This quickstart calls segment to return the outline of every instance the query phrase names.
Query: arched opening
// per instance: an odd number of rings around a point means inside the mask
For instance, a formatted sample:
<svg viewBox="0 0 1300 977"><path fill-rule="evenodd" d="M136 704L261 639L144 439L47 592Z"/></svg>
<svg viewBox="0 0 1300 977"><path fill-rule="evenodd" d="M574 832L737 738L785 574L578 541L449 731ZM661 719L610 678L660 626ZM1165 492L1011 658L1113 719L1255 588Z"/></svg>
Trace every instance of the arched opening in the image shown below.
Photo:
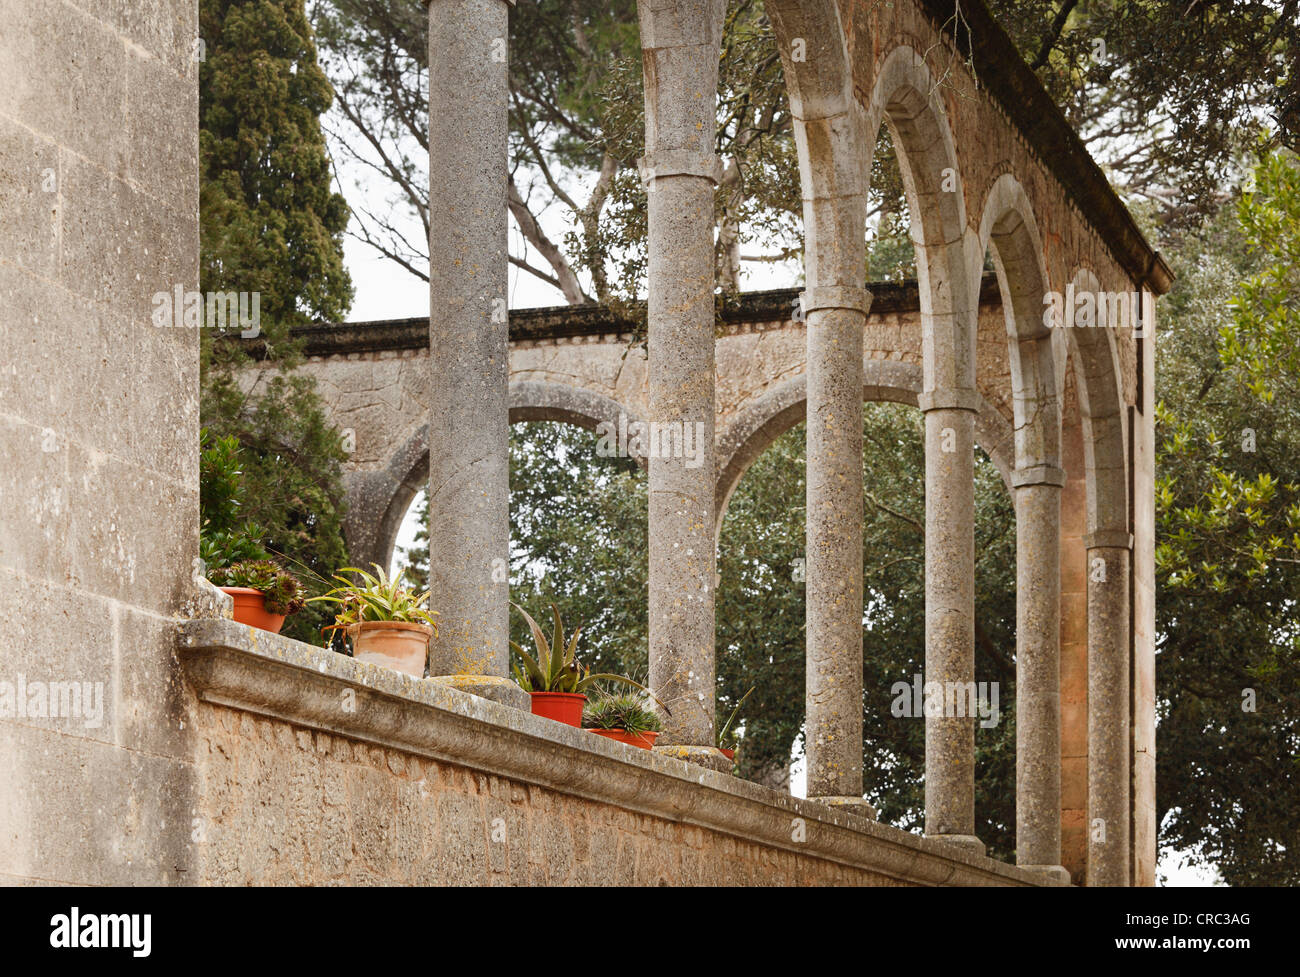
<svg viewBox="0 0 1300 977"><path fill-rule="evenodd" d="M939 95L939 84L931 75L923 58L909 47L897 47L886 57L878 70L868 112L868 133L875 135L877 148L887 139L897 162L896 170L885 158L872 161L872 174L878 179L895 174L902 188L902 203L884 199L895 188L879 187L875 195L883 200L877 214L894 223L892 235L875 234L873 252L896 239L905 222L913 244L922 318L921 350L927 390L962 390L974 388L974 311L978 297L978 270L970 268L967 253L967 223L961 169Z"/></svg>
<svg viewBox="0 0 1300 977"><path fill-rule="evenodd" d="M412 513L419 496L427 491L430 477L428 427L425 423L406 437L381 469L354 473L347 486L349 506L348 542L354 560L396 568L401 547L409 547L418 526ZM602 424L634 423L640 417L605 395L584 388L551 382L517 381L509 385L509 417L511 424L527 421L558 421L594 432Z"/></svg>
<svg viewBox="0 0 1300 977"><path fill-rule="evenodd" d="M801 788L804 711L804 436L801 401L772 412L733 457L748 459L731 490L719 531L718 662L720 719L751 686L756 688L742 709L744 735L737 759L741 776L775 787ZM923 824L924 724L913 712L912 682L924 665L924 494L924 427L913 389L872 387L863 409L864 463L863 654L864 786L882 821L915 830ZM1006 789L989 789L982 805L981 835L999 855L1011 852L1014 787L1013 661L1009 652L1014 636L1014 537L1011 503L999 466L981 449L975 462L977 511L977 676L999 687L1000 700L983 699L990 723L977 734L981 783L1006 785Z"/></svg>
<svg viewBox="0 0 1300 977"><path fill-rule="evenodd" d="M985 205L979 233L985 261L995 268L1003 308L1004 340L999 344L995 324L983 323L987 353L980 358L981 367L1004 374L981 379L1010 392L1015 426L1013 602L1016 714L1013 841L1019 865L1061 866L1062 790L1061 737L1061 504L1065 473L1061 466L1056 350L1050 326L1042 311L1049 293L1043 255L1031 207L1018 182L1008 174L995 181Z"/></svg>
<svg viewBox="0 0 1300 977"><path fill-rule="evenodd" d="M646 625L647 543L646 473L641 462L627 454L609 454L594 417L533 402L513 409L510 436L510 490L511 545L508 562L493 570L509 577L511 600L529 612L550 634L551 602L561 610L566 632L581 627L580 660L594 671L608 671L645 679L647 667ZM421 488L409 500L392 558L393 567L402 567L422 587L427 577L427 489ZM529 649L533 641L521 616L512 612L511 638Z"/></svg>

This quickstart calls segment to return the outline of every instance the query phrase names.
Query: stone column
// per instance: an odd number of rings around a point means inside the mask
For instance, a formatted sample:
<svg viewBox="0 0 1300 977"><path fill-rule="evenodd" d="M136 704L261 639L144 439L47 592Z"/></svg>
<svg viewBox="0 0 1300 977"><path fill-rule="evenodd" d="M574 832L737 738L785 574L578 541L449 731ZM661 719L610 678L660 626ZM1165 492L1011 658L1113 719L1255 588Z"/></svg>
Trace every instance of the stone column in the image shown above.
<svg viewBox="0 0 1300 977"><path fill-rule="evenodd" d="M1061 864L1061 722L1060 699L1060 507L1065 471L1053 465L1039 465L1016 470L1012 477L1016 512L1017 546L1016 753L1016 864L1068 882L1070 875Z"/></svg>
<svg viewBox="0 0 1300 977"><path fill-rule="evenodd" d="M715 745L714 591L716 572L714 534L714 192L722 171L714 149L717 73L725 0L639 3L646 114L646 156L639 162L648 197L648 375L652 442L649 461L649 674L652 690L670 709L658 750L719 769L731 767Z"/></svg>
<svg viewBox="0 0 1300 977"><path fill-rule="evenodd" d="M430 152L430 417L429 550L431 605L440 615L439 635L430 643L430 676L482 696L527 708L527 697L509 678L507 557L509 542L507 247L508 86L507 73L508 0L431 0L429 6Z"/></svg>
<svg viewBox="0 0 1300 977"><path fill-rule="evenodd" d="M938 390L921 394L919 402L926 424L925 627L925 685L938 682L943 690L974 682L974 425L979 399L974 389ZM983 853L985 848L974 832L974 716L926 715L925 834Z"/></svg>
<svg viewBox="0 0 1300 977"><path fill-rule="evenodd" d="M807 796L873 817L876 812L862 799L862 607L863 488L862 477L862 374L863 332L871 295L863 288L824 285L806 290L802 307L807 318L806 649L806 716Z"/></svg>
<svg viewBox="0 0 1300 977"><path fill-rule="evenodd" d="M1086 878L1087 834L1087 577L1086 567L1087 501L1086 470L1082 423L1075 397L1068 397L1062 441L1062 459L1068 478L1062 489L1060 561L1061 567L1060 693L1061 699L1061 863L1080 884Z"/></svg>
<svg viewBox="0 0 1300 977"><path fill-rule="evenodd" d="M1087 885L1127 886L1130 882L1130 585L1131 536L1123 530L1093 532L1087 539L1088 635L1088 838Z"/></svg>

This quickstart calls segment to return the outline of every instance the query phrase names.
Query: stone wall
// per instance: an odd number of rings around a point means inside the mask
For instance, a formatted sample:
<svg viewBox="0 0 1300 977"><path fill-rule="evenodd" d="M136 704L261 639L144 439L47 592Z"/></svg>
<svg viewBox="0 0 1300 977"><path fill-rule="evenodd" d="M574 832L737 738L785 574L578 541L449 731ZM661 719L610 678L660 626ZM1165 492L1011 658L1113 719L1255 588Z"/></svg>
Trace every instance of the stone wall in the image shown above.
<svg viewBox="0 0 1300 977"><path fill-rule="evenodd" d="M12 882L133 883L181 881L188 861L193 764L181 727L182 688L174 657L171 618L195 610L191 562L197 554L198 339L192 330L158 329L149 321L155 292L198 288L198 252L197 13L195 0L103 3L92 0L0 0L0 335L0 629L6 644L0 663L0 880Z"/></svg>
<svg viewBox="0 0 1300 977"><path fill-rule="evenodd" d="M0 671L0 880L21 883L167 883L217 881L582 880L601 872L617 880L1017 884L1027 876L987 859L665 757L642 755L429 682L415 683L210 619L189 632L185 671L177 654L177 619L218 617L221 609L190 576L197 551L198 337L151 324L152 296L198 286L197 8L194 0L0 2L0 470L0 631L8 640ZM973 233L998 177L1016 173L1043 223L1044 260L1054 287L1087 268L1108 288L1128 288L1129 277L1103 235L995 104L943 94L960 153L966 234ZM1132 749L1136 756L1132 833L1136 881L1149 882L1155 846L1152 791L1151 342L1108 336L1127 429L1135 496L1123 522L1135 532ZM398 357L356 355L336 389L358 429L360 461L380 462L381 429L401 417L398 483L418 468L418 420L430 381ZM795 402L805 339L797 325L773 332L741 326L722 338L720 406L737 420L762 404L783 411ZM576 389L634 409L644 403L644 372L619 344L532 342L511 365L520 384ZM879 54L901 45L934 52L935 24L911 4L845 3L858 99L870 102ZM868 321L867 347L878 389L906 390L919 369L917 324L895 312ZM979 384L996 415L1009 419L1006 335L997 315L982 316L977 343ZM339 708L346 692L364 706L356 713ZM1087 762L1067 734L1067 761ZM1083 810L1067 783L1066 811ZM500 810L506 841L491 839ZM1088 336L1070 336L1073 360Z"/></svg>
<svg viewBox="0 0 1300 977"><path fill-rule="evenodd" d="M830 807L799 799L667 756L632 748L477 697L431 679L422 680L227 621L194 621L181 630L180 657L199 700L195 714L198 800L194 823L194 882L226 884L712 884L997 885L1038 884L1039 880L1015 868Z"/></svg>
<svg viewBox="0 0 1300 977"><path fill-rule="evenodd" d="M201 811L214 837L203 864L202 881L219 884L552 885L771 885L908 884L879 873L776 849L731 836L396 751L230 709L205 706L199 711L204 790Z"/></svg>

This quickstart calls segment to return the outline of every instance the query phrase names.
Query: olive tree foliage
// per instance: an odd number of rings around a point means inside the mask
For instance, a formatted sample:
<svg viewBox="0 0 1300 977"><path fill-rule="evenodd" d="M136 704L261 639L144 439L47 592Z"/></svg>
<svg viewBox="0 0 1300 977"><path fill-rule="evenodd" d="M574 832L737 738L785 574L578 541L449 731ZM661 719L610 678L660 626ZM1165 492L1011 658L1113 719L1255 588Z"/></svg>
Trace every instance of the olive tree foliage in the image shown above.
<svg viewBox="0 0 1300 977"><path fill-rule="evenodd" d="M1157 669L1157 806L1162 844L1184 851L1196 863L1213 866L1232 885L1293 885L1300 881L1300 830L1293 815L1300 801L1300 434L1300 164L1289 154L1272 154L1260 165L1252 189L1191 238L1173 266L1179 277L1162 313L1157 378L1158 646Z"/></svg>
<svg viewBox="0 0 1300 977"><path fill-rule="evenodd" d="M1296 147L1300 133L1300 0L988 0L988 5L1093 156L1130 203L1146 203L1161 227L1177 232L1194 226L1228 200L1227 188L1242 175L1241 160L1252 156L1257 138L1267 133L1271 140Z"/></svg>

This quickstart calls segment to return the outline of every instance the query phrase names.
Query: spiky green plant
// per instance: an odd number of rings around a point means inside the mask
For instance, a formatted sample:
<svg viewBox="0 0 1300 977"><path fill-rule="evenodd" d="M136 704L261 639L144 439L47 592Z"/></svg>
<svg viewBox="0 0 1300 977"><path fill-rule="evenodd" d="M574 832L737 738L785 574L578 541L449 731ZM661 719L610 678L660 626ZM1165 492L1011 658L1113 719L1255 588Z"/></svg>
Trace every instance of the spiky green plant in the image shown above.
<svg viewBox="0 0 1300 977"><path fill-rule="evenodd" d="M597 688L583 710L582 728L607 730L621 729L633 735L649 732L658 732L662 730L662 719L654 710L644 694L636 692L613 692Z"/></svg>
<svg viewBox="0 0 1300 977"><path fill-rule="evenodd" d="M353 636L360 624L371 622L392 622L425 624L437 632L437 612L427 609L429 592L420 593L402 586L403 570L390 579L379 564L372 564L377 576L358 568L346 567L332 576L343 585L308 601L330 603L338 607L334 624L323 628L325 632L340 631ZM355 573L365 583L361 586L342 574Z"/></svg>
<svg viewBox="0 0 1300 977"><path fill-rule="evenodd" d="M737 744L737 738L730 732L744 702L755 689L752 685L747 692L739 699L728 718L717 733L717 747L721 749L734 748Z"/></svg>
<svg viewBox="0 0 1300 977"><path fill-rule="evenodd" d="M525 691L582 694L597 681L619 682L647 692L645 687L631 679L608 673L592 674L576 660L576 647L582 628L575 629L566 641L560 613L555 603L550 605L553 613L554 627L552 638L549 642L538 623L521 607L511 603L523 616L531 631L537 652L535 658L514 641L509 642L522 663L513 665L513 673L517 682Z"/></svg>

